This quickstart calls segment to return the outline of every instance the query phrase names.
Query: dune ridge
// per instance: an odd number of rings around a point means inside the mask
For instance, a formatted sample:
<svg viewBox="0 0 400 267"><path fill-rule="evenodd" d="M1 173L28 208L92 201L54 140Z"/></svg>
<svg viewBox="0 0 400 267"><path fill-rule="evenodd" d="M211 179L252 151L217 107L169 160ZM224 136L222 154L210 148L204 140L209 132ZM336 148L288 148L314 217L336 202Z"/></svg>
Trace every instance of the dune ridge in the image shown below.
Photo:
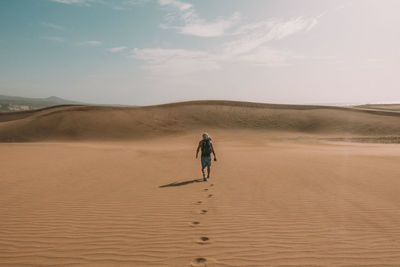
<svg viewBox="0 0 400 267"><path fill-rule="evenodd" d="M258 103L227 101L191 101L161 105L138 107L120 107L73 105L55 106L34 111L6 113L0 114L0 141L4 142L11 141L15 142L61 140L69 141L78 140L133 140L145 137L153 137L206 129L241 129L279 131L297 133L322 134L350 134L366 136L400 135L400 114L395 112L366 110L353 108L322 106L265 104Z"/></svg>
<svg viewBox="0 0 400 267"><path fill-rule="evenodd" d="M324 134L351 134L365 136L400 135L400 114L396 112L376 110L365 110L357 108L334 107L326 106L264 104L258 103L227 101L191 101L159 105L139 107L120 107L73 105L55 106L34 111L5 113L0 113L0 141L4 142L11 141L15 142L60 140L127 140L181 133L197 130L210 129L243 129L279 131L297 133Z"/></svg>
<svg viewBox="0 0 400 267"><path fill-rule="evenodd" d="M397 144L365 144L377 140L389 143L400 143L399 113L357 108L278 105L222 101L196 101L143 107L75 106L58 106L34 111L0 115L0 141L39 141L22 143L1 143L0 166L0 266L212 266L274 266L278 265L305 266L399 266L400 211L398 212L400 176L398 165L399 152ZM204 183L202 179L199 160L195 158L195 150L203 130L207 130L213 138L219 161L213 163L211 179ZM360 141L364 144L325 141ZM101 142L96 140L109 140L113 142Z"/></svg>

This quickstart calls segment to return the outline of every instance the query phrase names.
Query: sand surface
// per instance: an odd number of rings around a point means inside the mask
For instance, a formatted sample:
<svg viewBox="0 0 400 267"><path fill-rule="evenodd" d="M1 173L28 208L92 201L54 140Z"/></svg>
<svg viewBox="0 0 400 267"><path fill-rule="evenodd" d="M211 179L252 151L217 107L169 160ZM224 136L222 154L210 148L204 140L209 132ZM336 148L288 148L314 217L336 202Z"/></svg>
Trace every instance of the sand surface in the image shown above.
<svg viewBox="0 0 400 267"><path fill-rule="evenodd" d="M340 138L349 135L360 137L400 136L400 113L394 109L382 109L318 106L265 104L229 101L192 101L154 106L136 107L88 106L59 106L23 112L0 113L0 142L75 141L128 141L166 136L173 136L190 132L201 132L205 129L210 130L249 130L267 132L283 132L298 135L320 135Z"/></svg>
<svg viewBox="0 0 400 267"><path fill-rule="evenodd" d="M124 142L70 142L0 143L0 266L278 266L324 265L333 266L400 266L400 191L399 144L368 144L312 141L291 141L267 138L263 134L219 130L209 132L214 138L218 161L213 165L211 181L200 182L199 161L194 159L194 151L200 133Z"/></svg>

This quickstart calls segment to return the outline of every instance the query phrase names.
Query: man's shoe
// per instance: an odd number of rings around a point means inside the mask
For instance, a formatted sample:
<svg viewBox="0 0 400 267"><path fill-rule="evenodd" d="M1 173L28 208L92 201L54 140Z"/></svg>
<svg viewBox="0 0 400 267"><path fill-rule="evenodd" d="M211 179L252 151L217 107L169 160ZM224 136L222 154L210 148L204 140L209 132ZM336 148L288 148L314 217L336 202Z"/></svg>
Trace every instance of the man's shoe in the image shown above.
<svg viewBox="0 0 400 267"><path fill-rule="evenodd" d="M203 181L207 181L205 173L203 173Z"/></svg>

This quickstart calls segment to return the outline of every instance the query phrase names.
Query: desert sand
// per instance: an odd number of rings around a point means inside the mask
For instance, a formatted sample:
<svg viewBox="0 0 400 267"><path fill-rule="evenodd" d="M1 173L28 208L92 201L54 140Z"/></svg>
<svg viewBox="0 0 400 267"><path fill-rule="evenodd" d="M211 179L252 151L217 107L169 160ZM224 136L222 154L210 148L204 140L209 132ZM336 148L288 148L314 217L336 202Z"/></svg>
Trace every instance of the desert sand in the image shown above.
<svg viewBox="0 0 400 267"><path fill-rule="evenodd" d="M400 179L399 156L400 116L394 111L327 107L268 105L211 101L195 102L141 108L68 106L0 115L0 169L0 266L308 266L400 266ZM201 182L200 161L195 159L196 146L204 129L212 136L218 159L213 164L211 178L208 182ZM391 144L377 143L382 140L392 140ZM376 142L362 143L363 137Z"/></svg>

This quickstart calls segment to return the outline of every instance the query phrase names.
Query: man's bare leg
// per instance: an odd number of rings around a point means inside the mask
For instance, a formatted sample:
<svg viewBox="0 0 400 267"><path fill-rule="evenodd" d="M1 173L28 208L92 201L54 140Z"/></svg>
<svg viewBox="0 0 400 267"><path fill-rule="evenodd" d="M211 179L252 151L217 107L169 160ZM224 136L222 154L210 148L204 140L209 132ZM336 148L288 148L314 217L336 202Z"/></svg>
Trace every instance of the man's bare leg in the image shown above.
<svg viewBox="0 0 400 267"><path fill-rule="evenodd" d="M204 169L206 168L202 168L202 171L201 169L203 176L203 180L206 181L206 177Z"/></svg>
<svg viewBox="0 0 400 267"><path fill-rule="evenodd" d="M210 166L207 166L207 178L210 178Z"/></svg>

